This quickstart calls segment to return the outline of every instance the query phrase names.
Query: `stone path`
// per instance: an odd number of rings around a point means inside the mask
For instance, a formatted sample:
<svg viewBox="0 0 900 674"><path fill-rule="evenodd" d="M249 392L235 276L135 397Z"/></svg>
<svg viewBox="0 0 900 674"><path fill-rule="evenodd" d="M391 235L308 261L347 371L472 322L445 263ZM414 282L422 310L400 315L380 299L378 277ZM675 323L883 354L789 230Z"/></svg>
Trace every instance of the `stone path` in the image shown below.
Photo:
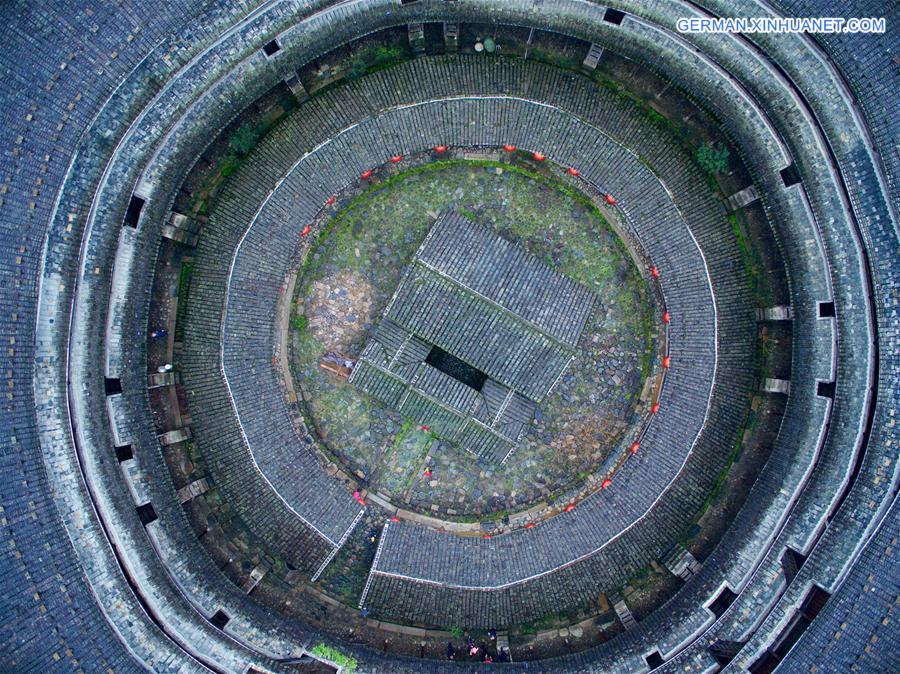
<svg viewBox="0 0 900 674"><path fill-rule="evenodd" d="M373 289L364 276L357 271L345 270L332 276L313 282L305 303L305 313L310 329L326 350L337 351L353 347L373 325Z"/></svg>

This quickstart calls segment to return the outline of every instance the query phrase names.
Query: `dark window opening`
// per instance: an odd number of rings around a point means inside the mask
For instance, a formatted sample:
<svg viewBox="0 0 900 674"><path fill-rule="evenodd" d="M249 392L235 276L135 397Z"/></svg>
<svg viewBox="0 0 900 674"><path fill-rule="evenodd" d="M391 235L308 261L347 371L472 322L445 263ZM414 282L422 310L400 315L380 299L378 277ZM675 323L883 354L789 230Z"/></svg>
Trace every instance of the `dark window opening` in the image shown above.
<svg viewBox="0 0 900 674"><path fill-rule="evenodd" d="M123 224L132 228L137 228L139 219L145 202L144 200L134 195L132 195L127 208Z"/></svg>
<svg viewBox="0 0 900 674"><path fill-rule="evenodd" d="M821 302L818 304L819 310L819 317L822 318L835 317L835 305L833 301L829 302Z"/></svg>
<svg viewBox="0 0 900 674"><path fill-rule="evenodd" d="M788 547L786 548L781 561L787 584L790 584L806 560L806 557L800 553Z"/></svg>
<svg viewBox="0 0 900 674"><path fill-rule="evenodd" d="M828 382L819 381L817 384L817 396L824 397L833 399L835 392L835 382Z"/></svg>
<svg viewBox="0 0 900 674"><path fill-rule="evenodd" d="M603 21L610 23L614 25L621 25L622 22L625 16L625 13L619 10L608 8L605 12L603 17Z"/></svg>
<svg viewBox="0 0 900 674"><path fill-rule="evenodd" d="M752 674L769 674L775 671L775 669L780 661L777 657L766 650L749 668L749 672Z"/></svg>
<svg viewBox="0 0 900 674"><path fill-rule="evenodd" d="M781 170L780 175L786 188L801 182L800 174L794 164L790 164L789 166Z"/></svg>
<svg viewBox="0 0 900 674"><path fill-rule="evenodd" d="M725 587L708 607L715 615L717 618L721 617L734 600L737 595L727 587Z"/></svg>
<svg viewBox="0 0 900 674"><path fill-rule="evenodd" d="M406 5L413 4L419 1L420 0L400 0L400 4L401 6Z"/></svg>
<svg viewBox="0 0 900 674"><path fill-rule="evenodd" d="M115 449L116 456L119 463L129 460L133 458L133 453L131 445L123 445L121 446L116 446Z"/></svg>
<svg viewBox="0 0 900 674"><path fill-rule="evenodd" d="M158 519L154 508L150 502L139 506L136 509L141 522L145 527L157 519Z"/></svg>
<svg viewBox="0 0 900 674"><path fill-rule="evenodd" d="M225 627L230 620L230 617L226 613L221 610L217 610L215 614L210 618L210 622L217 628L221 630Z"/></svg>
<svg viewBox="0 0 900 674"><path fill-rule="evenodd" d="M123 393L122 392L121 380L118 378L104 378L105 395L109 396L119 394Z"/></svg>
<svg viewBox="0 0 900 674"><path fill-rule="evenodd" d="M281 50L281 48L277 40L273 40L263 45L263 51L268 58L272 56Z"/></svg>
<svg viewBox="0 0 900 674"><path fill-rule="evenodd" d="M779 661L784 658L806 630L831 596L829 593L817 586L813 586L806 597L797 615L789 627L782 633L783 635L777 645L771 652Z"/></svg>
<svg viewBox="0 0 900 674"><path fill-rule="evenodd" d="M724 667L734 659L743 646L743 642L723 640L718 640L709 647L709 652L721 667Z"/></svg>
<svg viewBox="0 0 900 674"><path fill-rule="evenodd" d="M480 392L489 376L469 365L460 359L434 345L426 358L425 362L451 377Z"/></svg>
<svg viewBox="0 0 900 674"><path fill-rule="evenodd" d="M802 605L801 610L806 618L811 621L820 613L831 596L831 594L815 584L810 590Z"/></svg>
<svg viewBox="0 0 900 674"><path fill-rule="evenodd" d="M664 661L660 654L656 649L654 651L644 656L645 661L651 670L659 667L663 665Z"/></svg>

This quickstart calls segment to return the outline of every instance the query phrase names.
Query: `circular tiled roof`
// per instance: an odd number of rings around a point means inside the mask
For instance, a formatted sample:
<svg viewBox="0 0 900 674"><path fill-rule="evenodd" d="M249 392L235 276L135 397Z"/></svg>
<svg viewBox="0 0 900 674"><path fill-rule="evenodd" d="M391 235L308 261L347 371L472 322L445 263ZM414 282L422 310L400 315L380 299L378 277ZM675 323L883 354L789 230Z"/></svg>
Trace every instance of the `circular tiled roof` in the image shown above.
<svg viewBox="0 0 900 674"><path fill-rule="evenodd" d="M537 666L554 671L762 671L828 668L888 671L899 656L890 628L897 597L896 542L897 224L897 40L889 24L884 34L683 34L673 28L679 17L735 13L728 3L525 3L324 0L312 3L131 3L73 8L43 2L14 7L5 25L2 187L4 367L2 529L4 590L0 670L311 671L355 660L359 671L446 671L479 666L443 662L445 641L460 641L458 630L498 630L516 659L556 656ZM652 357L641 410L614 450L572 489L489 521L430 512L378 491L370 476L333 456L290 385L288 310L299 267L324 241L330 215L367 192L359 185L404 180L409 168L448 160L527 168L603 209L627 243L657 303L651 320L661 354ZM698 140L729 142L730 166L706 173L693 150ZM752 13L809 16L843 11L802 1L755 5ZM267 133L239 150L235 132L255 124ZM489 36L495 52L475 54L469 42ZM368 54L384 60L360 75L354 63ZM872 1L859 14L883 17L892 8ZM506 319L541 325L496 301ZM561 629L555 646L542 625ZM644 592L646 574L664 580Z"/></svg>

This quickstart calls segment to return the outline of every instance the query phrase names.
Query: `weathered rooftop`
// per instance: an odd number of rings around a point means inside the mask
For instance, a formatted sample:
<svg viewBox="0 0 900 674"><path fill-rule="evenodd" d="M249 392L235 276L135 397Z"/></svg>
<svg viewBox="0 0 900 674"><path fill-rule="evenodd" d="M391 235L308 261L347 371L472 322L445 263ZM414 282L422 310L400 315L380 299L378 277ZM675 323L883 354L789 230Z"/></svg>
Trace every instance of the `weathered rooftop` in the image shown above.
<svg viewBox="0 0 900 674"><path fill-rule="evenodd" d="M505 460L533 415L535 405L549 393L570 361L593 304L592 292L548 267L526 251L452 210L441 215L423 242L390 303L382 321L362 355L350 380L358 387L448 439L481 456L498 461Z"/></svg>

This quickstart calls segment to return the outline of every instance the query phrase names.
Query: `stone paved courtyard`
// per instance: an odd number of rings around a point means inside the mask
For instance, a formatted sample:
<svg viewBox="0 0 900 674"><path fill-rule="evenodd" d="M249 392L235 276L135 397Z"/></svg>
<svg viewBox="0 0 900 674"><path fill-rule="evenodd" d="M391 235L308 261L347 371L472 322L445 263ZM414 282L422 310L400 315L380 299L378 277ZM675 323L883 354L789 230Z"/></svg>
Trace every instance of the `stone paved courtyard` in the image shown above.
<svg viewBox="0 0 900 674"><path fill-rule="evenodd" d="M291 368L315 429L331 456L398 506L461 521L498 517L582 486L590 487L592 474L611 453L620 451L645 412L639 398L656 350L652 328L653 300L623 245L595 207L571 188L542 170L482 162L444 162L428 164L395 176L353 198L332 218L307 260L297 284ZM577 358L539 410L511 459L501 466L491 465L437 439L347 383L319 369L319 360L326 351L356 358L398 284L400 277L439 212L450 207L486 225L595 292L598 300L580 341Z"/></svg>

